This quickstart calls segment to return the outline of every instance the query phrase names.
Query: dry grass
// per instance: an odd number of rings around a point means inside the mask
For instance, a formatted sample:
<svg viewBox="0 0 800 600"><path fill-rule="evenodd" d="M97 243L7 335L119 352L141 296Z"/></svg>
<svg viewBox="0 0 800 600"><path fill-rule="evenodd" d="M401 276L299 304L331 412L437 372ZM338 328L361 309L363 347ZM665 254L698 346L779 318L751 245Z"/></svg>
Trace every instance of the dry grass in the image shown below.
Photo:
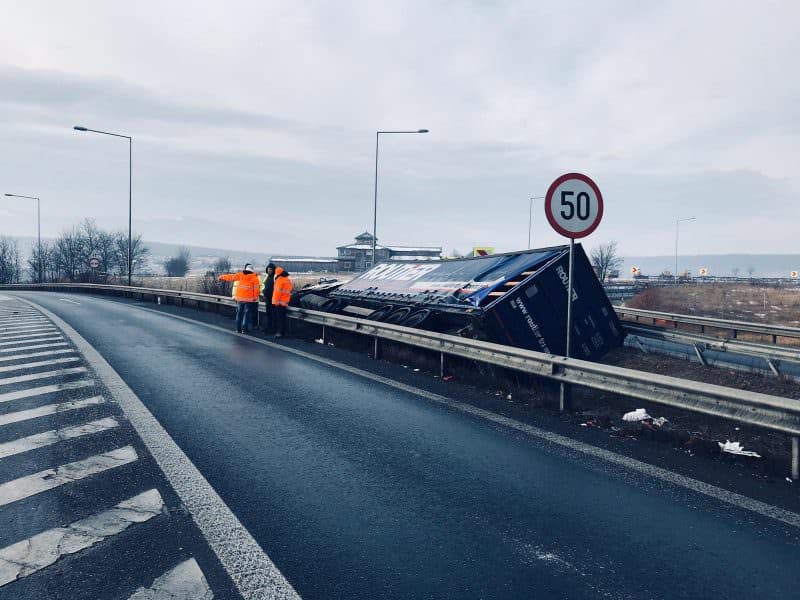
<svg viewBox="0 0 800 600"><path fill-rule="evenodd" d="M185 277L135 277L135 284L144 287L169 290L226 295L230 294L230 284L224 286L213 277L195 276L187 276ZM301 289L306 286L318 283L320 277L331 277L346 281L352 278L353 274L312 274L290 275L295 289Z"/></svg>

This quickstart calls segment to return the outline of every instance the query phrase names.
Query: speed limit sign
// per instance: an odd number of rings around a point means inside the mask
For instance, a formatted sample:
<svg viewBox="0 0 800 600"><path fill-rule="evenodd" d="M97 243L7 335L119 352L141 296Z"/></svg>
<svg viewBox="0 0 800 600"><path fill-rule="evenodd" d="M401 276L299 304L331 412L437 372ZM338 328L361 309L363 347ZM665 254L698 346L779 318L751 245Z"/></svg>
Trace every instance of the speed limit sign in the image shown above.
<svg viewBox="0 0 800 600"><path fill-rule="evenodd" d="M586 237L596 229L602 219L603 211L603 200L600 190L593 180L587 176L579 173L568 173L557 178L550 186L547 192L545 202L545 210L548 221L555 231L564 236L573 239Z"/></svg>

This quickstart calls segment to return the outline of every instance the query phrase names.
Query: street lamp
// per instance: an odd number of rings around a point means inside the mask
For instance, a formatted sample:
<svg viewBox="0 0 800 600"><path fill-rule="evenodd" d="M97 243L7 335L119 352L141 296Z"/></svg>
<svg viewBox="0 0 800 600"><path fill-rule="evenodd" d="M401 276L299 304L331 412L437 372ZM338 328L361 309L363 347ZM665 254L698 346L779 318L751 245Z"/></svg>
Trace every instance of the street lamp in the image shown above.
<svg viewBox="0 0 800 600"><path fill-rule="evenodd" d="M5 193L5 196L37 200L36 201L37 218L38 260L39 265L38 274L39 283L43 280L42 269L43 265L42 260L41 231L40 226L40 198L29 196Z"/></svg>
<svg viewBox="0 0 800 600"><path fill-rule="evenodd" d="M675 251L675 272L674 274L676 285L678 280L678 250L679 230L679 226L680 222L687 222L692 221L696 219L694 216L689 218L676 219L676 228Z"/></svg>
<svg viewBox="0 0 800 600"><path fill-rule="evenodd" d="M120 134L91 129L81 126L74 126L73 129L82 132L90 132L128 139L129 143L129 205L128 250L128 259L127 263L128 269L128 286L131 286L132 268L133 261L132 258L132 137Z"/></svg>
<svg viewBox="0 0 800 600"><path fill-rule="evenodd" d="M528 249L531 249L531 240L532 218L532 208L533 200L538 199L544 199L546 196L530 196L529 213L529 220L528 243Z"/></svg>
<svg viewBox="0 0 800 600"><path fill-rule="evenodd" d="M376 138L375 161L374 201L373 224L372 257L372 266L375 267L376 255L376 244L377 236L376 232L377 220L377 197L378 175L379 135L382 134L419 134L428 133L429 129L417 129L419 130L397 131L376 131Z"/></svg>

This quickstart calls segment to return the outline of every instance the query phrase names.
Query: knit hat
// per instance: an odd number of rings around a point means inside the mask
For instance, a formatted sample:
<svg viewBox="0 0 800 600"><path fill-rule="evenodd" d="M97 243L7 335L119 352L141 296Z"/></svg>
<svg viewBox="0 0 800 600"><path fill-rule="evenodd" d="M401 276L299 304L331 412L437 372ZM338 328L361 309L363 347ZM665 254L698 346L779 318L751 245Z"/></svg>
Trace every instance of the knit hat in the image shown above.
<svg viewBox="0 0 800 600"><path fill-rule="evenodd" d="M270 263L266 265L265 271L271 268L274 269L276 268L276 265L274 263L270 262Z"/></svg>

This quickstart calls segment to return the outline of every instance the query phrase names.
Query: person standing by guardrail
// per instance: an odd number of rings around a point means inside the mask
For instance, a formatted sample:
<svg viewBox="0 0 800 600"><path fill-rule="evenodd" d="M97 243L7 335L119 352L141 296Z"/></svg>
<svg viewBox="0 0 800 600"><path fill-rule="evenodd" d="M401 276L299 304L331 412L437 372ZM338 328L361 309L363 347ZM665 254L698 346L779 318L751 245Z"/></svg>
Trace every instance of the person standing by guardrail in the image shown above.
<svg viewBox="0 0 800 600"><path fill-rule="evenodd" d="M293 283L289 276L289 272L278 266L275 270L274 292L273 290L272 303L275 316L276 333L274 337L281 337L285 334L287 317L287 308L291 299L291 294L293 287Z"/></svg>
<svg viewBox="0 0 800 600"><path fill-rule="evenodd" d="M263 327L263 331L267 334L273 334L276 332L275 319L275 312L272 303L272 298L274 290L275 274L276 265L270 261L265 270L266 274L263 284L263 295L265 303L265 311Z"/></svg>
<svg viewBox="0 0 800 600"><path fill-rule="evenodd" d="M236 329L238 333L243 333L249 330L249 327L253 321L253 315L257 313L259 296L261 284L257 274L253 271L251 263L246 263L242 271L232 274L223 274L219 276L219 280L225 281L236 282L234 292L234 298L237 303L236 320Z"/></svg>

